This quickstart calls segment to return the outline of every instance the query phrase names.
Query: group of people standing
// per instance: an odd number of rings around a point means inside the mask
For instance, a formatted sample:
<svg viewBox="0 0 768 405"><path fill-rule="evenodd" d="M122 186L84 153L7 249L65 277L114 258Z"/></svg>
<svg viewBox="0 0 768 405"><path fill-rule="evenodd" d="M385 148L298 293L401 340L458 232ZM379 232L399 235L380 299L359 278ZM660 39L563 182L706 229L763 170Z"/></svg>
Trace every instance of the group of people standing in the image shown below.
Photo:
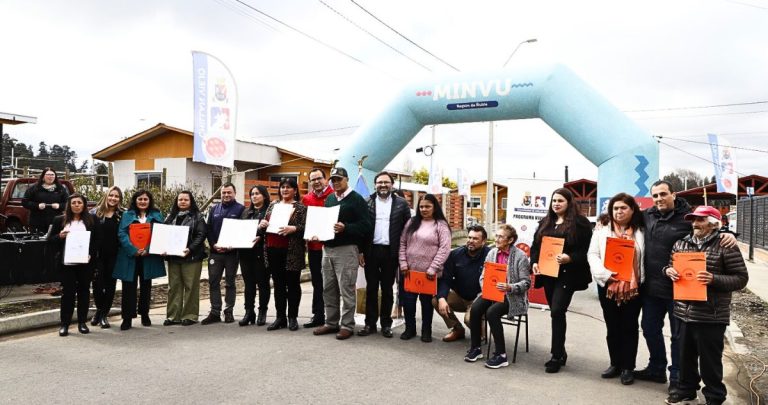
<svg viewBox="0 0 768 405"><path fill-rule="evenodd" d="M416 306L421 302L421 341L431 343L433 309L442 317L450 331L441 340L449 342L465 339L469 327L470 341L464 360L472 363L483 357L482 345L487 322L495 343L495 352L484 365L495 369L508 365L501 318L527 314L529 287L544 288L551 318L551 359L544 364L546 373L557 373L566 363L566 317L574 292L585 290L594 278L607 329L606 339L610 363L601 378L618 378L625 386L637 379L666 383L669 364L669 404L692 400L703 379L706 403L721 404L727 395L722 380L723 335L729 318L731 292L745 287L749 276L733 235L720 230L720 213L712 207L699 207L694 212L684 200L677 198L669 182L658 181L650 188L655 206L642 212L633 196L621 192L609 200L608 209L594 227L581 215L569 189L554 190L546 216L541 220L528 255L516 246L517 232L511 225L498 226L493 247L486 246L487 232L482 226L469 227L466 245L451 250L451 230L436 197L428 193L420 198L414 217L406 201L394 193L394 179L387 171L375 175L373 195L362 196L350 188L347 170L336 166L330 173L330 185L322 168L309 172L310 190L302 198L295 178L280 180L278 198L273 201L264 186L251 187L249 208L235 201L235 186L228 182L221 187L221 202L210 208L207 220L201 213L190 191L179 192L168 216L162 217L149 190L138 190L131 196L128 210L122 210L122 190L113 186L90 213L85 198L78 193L57 200L64 213L54 219L49 239L60 251L70 232L91 230L91 261L87 264L64 264L60 336L67 336L77 295L78 332L88 333L87 321L89 285L93 279L97 311L91 323L109 329L108 316L118 278L123 282L121 330L130 330L132 319L139 315L144 326L150 326L151 279L164 276L167 261L169 284L166 325L198 323L201 262L208 259L211 310L201 323L234 322L235 276L239 266L244 280L245 314L238 325L266 325L270 295L270 277L274 284L275 317L267 329L299 330L298 313L301 296L300 275L308 256L313 290L311 320L303 325L317 335L335 334L338 340L378 334L391 339L395 281L405 316L405 328L399 337L405 341L417 337ZM188 244L183 256L152 255L132 242L129 227L140 222L189 226ZM675 252L706 252L707 270L696 279L707 286L707 301L674 301L672 283L681 276L671 260ZM604 265L608 238L633 239L635 256L629 281L617 279ZM333 239L322 242L312 237L305 241L304 230L308 206L338 207L339 215ZM251 249L235 249L217 244L225 217L260 221ZM494 286L503 293L503 303L482 298L483 268L486 261L504 265L508 277ZM563 240L563 251L555 257L559 267L556 276L542 274L540 268L542 240L547 236ZM367 284L365 324L356 332L354 316L358 265L364 267ZM406 292L403 281L416 271L437 282L436 294ZM282 203L293 209L288 224L276 233L266 232L274 208ZM651 356L646 368L635 371L640 325ZM662 331L667 316L671 327L671 358L668 363ZM39 181L44 192L54 192L55 174L44 172ZM53 209L53 203L24 204L31 209ZM226 296L222 305L220 283L224 279ZM464 326L453 312L464 312ZM207 256L204 240L211 248Z"/></svg>

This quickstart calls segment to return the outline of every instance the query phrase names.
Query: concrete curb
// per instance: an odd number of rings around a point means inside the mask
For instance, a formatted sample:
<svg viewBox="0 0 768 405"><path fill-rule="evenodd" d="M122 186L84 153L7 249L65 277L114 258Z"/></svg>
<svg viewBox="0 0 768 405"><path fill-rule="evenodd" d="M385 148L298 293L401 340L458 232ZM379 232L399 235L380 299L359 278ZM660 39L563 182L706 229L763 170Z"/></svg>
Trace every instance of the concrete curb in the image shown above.
<svg viewBox="0 0 768 405"><path fill-rule="evenodd" d="M730 323L726 329L725 335L730 346L733 351L738 354L747 354L750 352L747 346L739 343L738 344L736 340L744 337L742 332L738 325L735 321L731 320Z"/></svg>
<svg viewBox="0 0 768 405"><path fill-rule="evenodd" d="M0 319L0 336L32 330L52 326L60 325L60 312L57 308L56 310L50 310ZM311 281L311 275L308 269L304 269L301 274L300 279L302 283ZM110 311L110 317L121 313L120 308L112 308ZM95 308L90 308L88 317L89 321L95 312ZM164 283L156 285L166 285Z"/></svg>
<svg viewBox="0 0 768 405"><path fill-rule="evenodd" d="M60 310L49 310L45 311L6 318L0 320L0 336L51 326L55 326L60 324ZM110 317L122 313L119 309L114 308L110 310ZM95 308L91 308L88 315L89 321L95 312Z"/></svg>

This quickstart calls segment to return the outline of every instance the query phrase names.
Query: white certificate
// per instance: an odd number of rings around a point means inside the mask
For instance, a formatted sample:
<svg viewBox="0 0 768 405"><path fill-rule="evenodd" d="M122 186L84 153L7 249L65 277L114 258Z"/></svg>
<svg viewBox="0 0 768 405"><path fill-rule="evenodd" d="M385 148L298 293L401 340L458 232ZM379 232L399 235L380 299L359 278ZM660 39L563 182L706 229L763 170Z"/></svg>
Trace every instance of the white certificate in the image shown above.
<svg viewBox="0 0 768 405"><path fill-rule="evenodd" d="M255 242L253 242L257 235L259 220L245 220L225 218L222 223L222 227L216 245L225 248L252 248Z"/></svg>
<svg viewBox="0 0 768 405"><path fill-rule="evenodd" d="M88 263L89 259L90 236L92 232L88 231L73 231L68 233L65 239L64 256L64 264L68 265Z"/></svg>
<svg viewBox="0 0 768 405"><path fill-rule="evenodd" d="M270 217L268 226L265 232L274 233L279 233L280 228L288 226L289 221L292 214L293 214L294 208L292 204L286 204L278 203L273 206Z"/></svg>
<svg viewBox="0 0 768 405"><path fill-rule="evenodd" d="M161 255L163 254L177 256L184 256L183 250L187 248L189 233L189 226L182 226L162 224L153 224L149 253Z"/></svg>
<svg viewBox="0 0 768 405"><path fill-rule="evenodd" d="M330 207L311 206L307 207L307 216L304 234L305 239L310 240L315 236L321 241L331 240L335 238L334 226L338 221L340 205Z"/></svg>

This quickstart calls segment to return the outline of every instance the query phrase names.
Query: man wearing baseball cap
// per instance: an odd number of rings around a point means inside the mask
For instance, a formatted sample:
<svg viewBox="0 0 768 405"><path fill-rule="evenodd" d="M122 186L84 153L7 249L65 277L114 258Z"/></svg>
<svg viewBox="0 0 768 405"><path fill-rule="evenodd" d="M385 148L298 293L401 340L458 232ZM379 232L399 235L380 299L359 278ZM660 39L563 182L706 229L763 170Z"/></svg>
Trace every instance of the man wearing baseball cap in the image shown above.
<svg viewBox="0 0 768 405"><path fill-rule="evenodd" d="M676 300L674 304L674 316L680 320L680 367L678 384L666 400L666 404L677 404L696 400L700 381L704 383L703 393L707 404L722 404L726 399L726 386L722 383L723 371L722 360L724 333L730 319L730 306L732 292L744 288L748 281L747 269L740 251L737 247L723 247L719 242L717 230L721 227L721 213L711 206L700 206L692 213L685 215L685 220L692 222L693 232L674 244L669 264L665 269L665 274L675 283L681 278L680 271L672 266L672 260L676 252L706 252L706 270L696 274L695 280L707 286L707 301L690 301Z"/></svg>
<svg viewBox="0 0 768 405"><path fill-rule="evenodd" d="M669 263L671 250L675 242L691 233L691 223L685 220L684 216L692 211L685 199L678 198L671 184L665 180L658 180L651 187L651 195L655 206L643 211L643 219L645 226L644 238L645 246L644 254L645 280L640 289L640 294L643 302L641 326L648 349L649 359L647 367L634 373L635 379L663 383L667 382L667 365L669 365L669 393L673 391L678 381L679 359L679 320L673 316L674 307L672 283L663 270ZM725 247L735 247L737 243L734 236L729 233L720 233L720 244ZM663 327L668 316L670 327L670 357L668 363Z"/></svg>
<svg viewBox="0 0 768 405"><path fill-rule="evenodd" d="M356 284L358 264L359 243L372 237L373 228L369 217L367 204L362 196L349 187L349 178L345 168L335 167L331 170L330 177L334 192L327 197L325 203L326 207L340 206L338 221L334 226L335 238L324 242L322 263L323 285L323 298L325 306L325 324L313 331L314 335L322 335L336 333L336 338L340 340L348 339L354 332L355 325L354 314L356 303ZM342 307L340 312L340 300Z"/></svg>

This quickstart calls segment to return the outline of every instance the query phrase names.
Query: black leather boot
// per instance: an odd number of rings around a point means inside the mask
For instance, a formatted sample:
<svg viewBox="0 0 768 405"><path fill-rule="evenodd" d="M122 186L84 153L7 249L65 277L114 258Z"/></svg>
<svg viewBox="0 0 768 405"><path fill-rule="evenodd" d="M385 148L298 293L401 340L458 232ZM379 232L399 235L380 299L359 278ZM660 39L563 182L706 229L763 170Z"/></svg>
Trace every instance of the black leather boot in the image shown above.
<svg viewBox="0 0 768 405"><path fill-rule="evenodd" d="M101 328L103 329L107 329L111 327L111 326L106 315L104 315L100 318L100 322L99 323Z"/></svg>
<svg viewBox="0 0 768 405"><path fill-rule="evenodd" d="M277 318L274 322L267 327L268 332L269 331L281 329L287 327L287 319L285 318Z"/></svg>
<svg viewBox="0 0 768 405"><path fill-rule="evenodd" d="M267 311L265 310L259 309L258 312L258 316L256 321L256 325L258 326L262 326L266 324Z"/></svg>
<svg viewBox="0 0 768 405"><path fill-rule="evenodd" d="M59 330L59 336L63 337L68 336L68 331L69 325L67 324L61 324Z"/></svg>
<svg viewBox="0 0 768 405"><path fill-rule="evenodd" d="M239 325L242 326L246 326L250 324L254 324L256 319L256 317L255 313L253 309L247 309L245 314L241 320L239 321Z"/></svg>
<svg viewBox="0 0 768 405"><path fill-rule="evenodd" d="M299 327L298 322L296 317L289 317L288 320L288 329L291 331L295 331L299 329Z"/></svg>
<svg viewBox="0 0 768 405"><path fill-rule="evenodd" d="M90 331L86 323L85 322L81 322L79 323L78 324L78 329L79 333L84 334L88 334Z"/></svg>
<svg viewBox="0 0 768 405"><path fill-rule="evenodd" d="M98 325L100 322L102 316L101 315L101 311L97 309L94 314L91 320L91 325L94 326Z"/></svg>

